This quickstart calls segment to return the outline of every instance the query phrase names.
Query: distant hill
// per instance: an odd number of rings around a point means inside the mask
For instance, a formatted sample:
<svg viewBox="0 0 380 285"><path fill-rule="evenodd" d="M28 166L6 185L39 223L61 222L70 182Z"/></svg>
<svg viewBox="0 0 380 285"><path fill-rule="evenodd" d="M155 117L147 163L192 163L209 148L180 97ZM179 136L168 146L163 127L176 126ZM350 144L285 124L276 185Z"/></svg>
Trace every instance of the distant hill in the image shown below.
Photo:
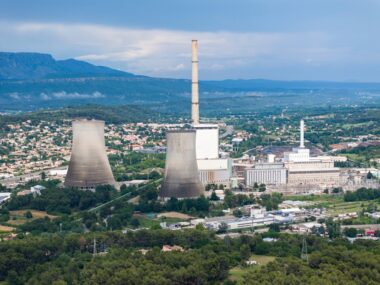
<svg viewBox="0 0 380 285"><path fill-rule="evenodd" d="M89 104L112 105L150 105L150 109L162 112L179 112L188 115L190 111L190 105L191 83L189 79L156 78L129 73L72 59L62 60L55 60L50 54L30 53L18 53L0 52L0 112L24 111ZM289 108L293 106L296 108L309 106L328 106L354 104L376 105L380 99L380 83L354 83L310 81L282 81L259 79L242 80L200 81L200 106L202 113L209 112L245 112L260 109Z"/></svg>
<svg viewBox="0 0 380 285"><path fill-rule="evenodd" d="M106 67L93 65L89 63L72 59L64 60L55 60L50 54L32 53L18 53L0 52L0 79L13 80L38 79L71 77L81 77L94 76L98 77L103 76L117 76L130 77L134 76L133 74L116 70Z"/></svg>

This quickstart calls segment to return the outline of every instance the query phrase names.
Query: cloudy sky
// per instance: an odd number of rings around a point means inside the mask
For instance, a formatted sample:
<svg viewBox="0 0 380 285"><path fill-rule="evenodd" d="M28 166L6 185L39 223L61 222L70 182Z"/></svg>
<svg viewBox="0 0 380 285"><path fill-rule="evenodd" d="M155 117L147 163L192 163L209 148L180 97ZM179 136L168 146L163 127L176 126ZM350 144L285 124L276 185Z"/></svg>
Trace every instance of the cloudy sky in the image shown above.
<svg viewBox="0 0 380 285"><path fill-rule="evenodd" d="M23 51L49 53L58 59L75 58L139 74L164 77L190 78L191 39L199 39L200 75L202 79L257 78L292 80L369 81L380 81L380 0L193 0L189 1L173 0L32 0L0 0L0 51L18 52Z"/></svg>

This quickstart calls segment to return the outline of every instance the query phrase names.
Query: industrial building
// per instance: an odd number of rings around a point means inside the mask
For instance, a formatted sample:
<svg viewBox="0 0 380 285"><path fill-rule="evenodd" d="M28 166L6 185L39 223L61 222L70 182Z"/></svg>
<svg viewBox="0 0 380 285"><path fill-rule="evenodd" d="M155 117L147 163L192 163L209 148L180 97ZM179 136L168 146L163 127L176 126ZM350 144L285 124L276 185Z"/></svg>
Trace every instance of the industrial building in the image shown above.
<svg viewBox="0 0 380 285"><path fill-rule="evenodd" d="M288 185L315 185L321 188L328 188L340 185L340 169L334 166L334 160L327 157L322 159L317 157L316 158L310 157L310 150L304 147L304 121L301 119L300 126L300 145L298 148L294 148L292 152L288 152L284 153L284 164L288 171Z"/></svg>
<svg viewBox="0 0 380 285"><path fill-rule="evenodd" d="M219 158L219 126L216 124L201 124L199 118L199 101L198 66L198 44L196 40L192 40L192 45L192 121L192 125L196 132L196 156L200 179L203 185L210 184L222 184L229 187L229 185L232 169L230 160L227 158Z"/></svg>
<svg viewBox="0 0 380 285"><path fill-rule="evenodd" d="M255 183L275 186L275 190L282 192L291 192L291 188L298 192L297 187L303 187L307 190L309 188L317 189L322 189L334 187L341 185L341 170L334 166L335 158L327 156L310 157L310 149L304 147L304 121L300 120L300 145L291 150L293 151L285 152L282 161L276 161L274 154L268 154L268 161L264 163L260 162L256 162L251 165L238 163L234 167L235 172L241 174L244 167L244 179L246 187L252 187Z"/></svg>
<svg viewBox="0 0 380 285"><path fill-rule="evenodd" d="M268 185L285 185L287 182L287 170L284 165L284 163L271 163L258 163L253 166L253 168L247 168L244 173L245 177L245 182L247 187L252 187L256 183L260 184L262 183Z"/></svg>
<svg viewBox="0 0 380 285"><path fill-rule="evenodd" d="M165 176L164 181L160 190L159 196L164 199L173 197L178 198L191 198L201 196L204 192L204 187L199 179L198 168L196 158L195 142L196 142L196 130L173 130L167 132L167 148L165 168Z"/></svg>
<svg viewBox="0 0 380 285"><path fill-rule="evenodd" d="M113 185L115 182L108 159L106 152L104 134L104 121L82 119L84 120L76 120L72 122L73 134L73 140L70 161L64 185L67 187L72 187L82 189L93 189L98 185L103 185L108 184Z"/></svg>

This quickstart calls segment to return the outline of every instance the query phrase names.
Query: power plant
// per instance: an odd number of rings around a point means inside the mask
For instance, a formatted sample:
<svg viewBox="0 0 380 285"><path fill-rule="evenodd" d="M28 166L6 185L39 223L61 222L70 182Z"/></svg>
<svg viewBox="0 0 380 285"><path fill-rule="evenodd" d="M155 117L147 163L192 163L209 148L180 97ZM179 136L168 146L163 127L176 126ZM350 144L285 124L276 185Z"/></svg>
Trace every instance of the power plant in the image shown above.
<svg viewBox="0 0 380 285"><path fill-rule="evenodd" d="M165 169L165 177L164 182L160 190L160 197L165 198L169 198L173 197L178 198L192 198L197 197L203 194L204 188L200 181L197 167L195 143L196 141L196 130L175 130L173 131L168 131L166 136L167 138L167 149Z"/></svg>
<svg viewBox="0 0 380 285"><path fill-rule="evenodd" d="M160 192L160 196L164 198L172 197L181 198L197 197L203 194L205 185L209 183L222 184L228 184L230 179L231 167L228 159L219 159L219 129L218 125L210 124L200 124L199 115L199 97L198 74L198 44L197 40L192 40L192 81L191 90L192 97L191 102L191 112L192 130L183 130L169 131L167 134L167 148L165 177L163 185Z"/></svg>
<svg viewBox="0 0 380 285"><path fill-rule="evenodd" d="M232 169L231 161L228 159L219 157L219 126L216 124L201 124L199 118L199 102L198 71L198 44L196 40L192 40L192 117L192 125L196 132L196 154L199 173L201 181L204 185L208 184L229 185Z"/></svg>
<svg viewBox="0 0 380 285"><path fill-rule="evenodd" d="M82 119L84 120L76 120L72 122L73 136L73 140L70 161L66 178L64 184L67 187L72 187L82 189L93 189L98 185L103 185L108 184L113 185L115 182L108 159L106 152L104 136L104 121Z"/></svg>

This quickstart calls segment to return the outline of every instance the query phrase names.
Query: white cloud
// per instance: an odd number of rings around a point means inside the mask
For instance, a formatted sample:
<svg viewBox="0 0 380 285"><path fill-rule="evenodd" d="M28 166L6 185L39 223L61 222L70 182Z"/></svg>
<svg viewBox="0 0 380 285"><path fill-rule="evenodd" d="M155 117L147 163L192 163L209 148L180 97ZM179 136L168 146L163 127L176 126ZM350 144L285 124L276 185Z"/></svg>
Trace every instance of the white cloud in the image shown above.
<svg viewBox="0 0 380 285"><path fill-rule="evenodd" d="M154 29L137 29L97 25L79 24L35 23L0 22L0 38L8 40L0 42L0 50L19 51L34 51L50 53L59 58L73 57L82 60L86 60L96 64L105 65L135 73L155 76L184 77L190 77L190 40L194 38L199 40L200 73L203 78L218 76L234 78L232 73L241 70L252 73L242 77L261 77L260 71L279 69L283 66L294 66L301 65L308 66L336 62L350 57L353 53L346 47L341 47L334 45L334 39L329 35L317 32L303 33L262 33L204 32L200 32Z"/></svg>
<svg viewBox="0 0 380 285"><path fill-rule="evenodd" d="M42 93L40 94L40 98L44 100L49 100L54 98L57 99L85 99L92 98L94 99L107 97L105 95L100 92L96 91L90 94L85 93L71 92L62 91L60 92L54 92L50 94Z"/></svg>

